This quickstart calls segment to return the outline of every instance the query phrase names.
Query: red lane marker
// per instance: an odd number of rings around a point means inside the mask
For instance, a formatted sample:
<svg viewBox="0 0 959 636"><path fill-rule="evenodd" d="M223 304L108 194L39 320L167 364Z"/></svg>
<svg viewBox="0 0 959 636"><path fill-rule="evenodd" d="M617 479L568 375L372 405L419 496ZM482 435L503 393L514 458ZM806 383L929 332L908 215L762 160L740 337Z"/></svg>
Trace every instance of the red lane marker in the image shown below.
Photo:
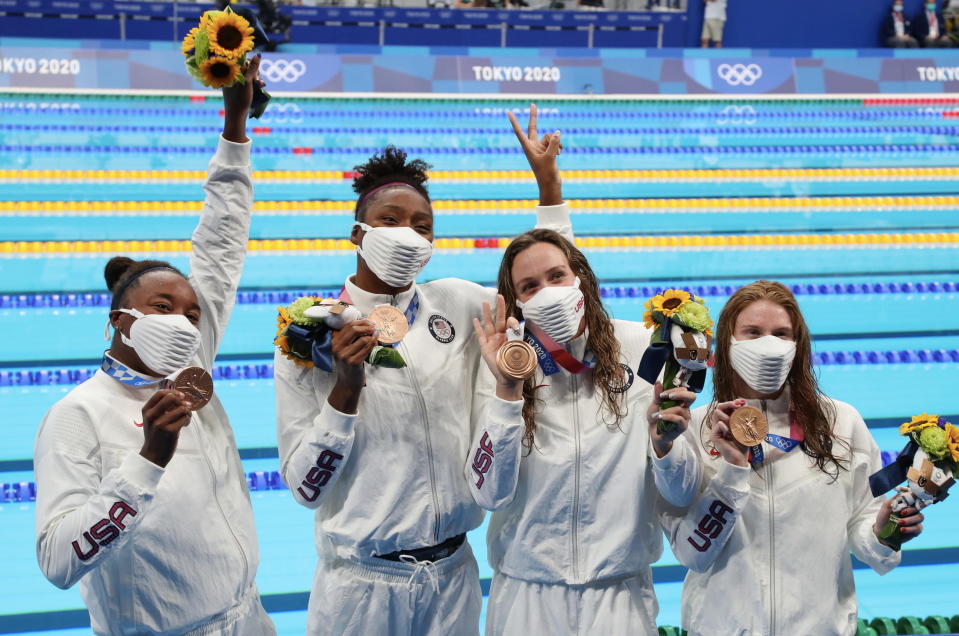
<svg viewBox="0 0 959 636"><path fill-rule="evenodd" d="M342 173L342 177L340 178L351 180L357 178L360 174L354 171L343 171Z"/></svg>
<svg viewBox="0 0 959 636"><path fill-rule="evenodd" d="M313 148L309 147L293 147L293 154L313 154Z"/></svg>
<svg viewBox="0 0 959 636"><path fill-rule="evenodd" d="M269 127L254 127L253 129L253 133L256 134L261 134L266 135L271 134L271 128Z"/></svg>
<svg viewBox="0 0 959 636"><path fill-rule="evenodd" d="M225 114L225 110L223 109L218 110L219 116L224 116Z"/></svg>
<svg viewBox="0 0 959 636"><path fill-rule="evenodd" d="M198 103L202 103L206 101L206 97L204 96L190 96L189 99L190 102Z"/></svg>
<svg viewBox="0 0 959 636"><path fill-rule="evenodd" d="M944 111L942 114L943 118L950 119L955 118L959 118L959 111Z"/></svg>
<svg viewBox="0 0 959 636"><path fill-rule="evenodd" d="M945 97L941 98L868 98L863 100L863 106L869 106L909 105L936 105L959 104L959 98L951 97Z"/></svg>

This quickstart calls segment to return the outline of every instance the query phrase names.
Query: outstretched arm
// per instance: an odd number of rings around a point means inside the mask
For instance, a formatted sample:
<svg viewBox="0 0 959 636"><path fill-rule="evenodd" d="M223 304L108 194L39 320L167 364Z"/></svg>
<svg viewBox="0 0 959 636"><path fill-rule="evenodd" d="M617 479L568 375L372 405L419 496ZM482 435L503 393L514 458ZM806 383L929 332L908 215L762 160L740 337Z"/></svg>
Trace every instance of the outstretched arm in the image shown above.
<svg viewBox="0 0 959 636"><path fill-rule="evenodd" d="M192 236L192 253L190 261L190 280L200 300L202 311L200 327L202 336L201 357L204 366L209 368L212 364L231 314L245 259L253 202L252 170L250 163L251 144L246 135L246 122L252 98L254 84L262 85L258 77L259 55L250 61L244 70L246 82L223 90L224 112L224 127L216 153L209 163L207 180L204 185L205 200L199 223Z"/></svg>

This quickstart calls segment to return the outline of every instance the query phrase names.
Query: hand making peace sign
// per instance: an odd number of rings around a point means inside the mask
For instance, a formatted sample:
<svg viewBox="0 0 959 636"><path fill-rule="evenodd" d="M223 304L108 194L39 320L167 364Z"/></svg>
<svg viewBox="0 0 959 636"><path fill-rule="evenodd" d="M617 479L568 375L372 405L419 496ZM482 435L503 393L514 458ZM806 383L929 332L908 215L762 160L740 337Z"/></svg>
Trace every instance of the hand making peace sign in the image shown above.
<svg viewBox="0 0 959 636"><path fill-rule="evenodd" d="M562 184L557 159L562 150L561 133L557 130L539 137L537 126L537 108L535 104L531 104L528 132L524 132L513 112L507 113L514 131L526 156L538 184L540 193L540 205L557 205L563 203L562 190Z"/></svg>

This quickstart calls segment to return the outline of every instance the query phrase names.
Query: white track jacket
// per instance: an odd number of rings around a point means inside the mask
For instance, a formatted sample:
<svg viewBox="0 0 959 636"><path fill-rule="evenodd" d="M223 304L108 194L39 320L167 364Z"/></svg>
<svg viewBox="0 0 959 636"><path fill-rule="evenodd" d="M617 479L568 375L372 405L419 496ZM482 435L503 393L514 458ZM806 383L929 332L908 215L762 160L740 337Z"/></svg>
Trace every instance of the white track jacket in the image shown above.
<svg viewBox="0 0 959 636"><path fill-rule="evenodd" d="M321 558L358 560L392 552L432 546L480 526L484 513L475 503L462 476L473 429L480 420L479 412L492 398L491 388L477 371L485 367L473 331L472 318L481 316L483 300L495 307L495 291L461 279L442 279L417 285L396 296L369 294L347 280L344 286L352 302L365 314L377 304L392 304L404 312L415 297L418 307L408 334L397 347L408 366L399 370L366 365L366 383L355 415L340 414L326 400L335 382L335 374L299 366L275 351L276 408L281 472L297 503L316 510L316 545ZM549 214L568 219L565 205L536 209L540 227L561 228L549 225Z"/></svg>
<svg viewBox="0 0 959 636"><path fill-rule="evenodd" d="M837 481L820 471L800 447L786 453L764 442L765 460L758 470L736 466L708 454L700 441L701 424L708 414L708 405L695 410L687 435L690 445L699 450L703 466L699 497L686 511L672 509L662 518L676 558L690 569L684 583L682 624L691 634L732 635L855 634L857 607L850 551L881 575L898 566L901 554L879 543L871 528L884 498L871 496L867 477L881 467L879 449L858 412L851 405L830 400L837 413L833 431L849 444L848 452L836 443L836 450L849 460ZM775 400L747 400L748 404L766 412L770 433L789 437L789 389Z"/></svg>
<svg viewBox="0 0 959 636"><path fill-rule="evenodd" d="M40 425L35 446L37 558L44 575L58 587L67 589L78 581L97 634L138 634L181 633L216 621L253 591L259 556L250 500L234 437L224 409L216 397L193 416L190 425L181 430L177 451L164 469L140 456L143 439L141 408L158 386L129 387L100 370L53 406ZM250 144L233 144L221 138L205 184L206 204L194 236L189 278L200 299L202 344L194 364L210 369L232 309L244 261L252 204Z"/></svg>
<svg viewBox="0 0 959 636"><path fill-rule="evenodd" d="M613 320L614 331L621 347L621 363L625 371L626 416L617 426L609 424L610 417L602 408L602 392L595 390L590 373L572 374L563 369L548 377L538 368L535 380L539 402L536 417L535 448L526 455L522 443L524 425L521 413L522 401L510 402L496 399L489 410L490 416L475 434L466 475L473 496L482 507L493 511L488 538L490 563L496 571L524 581L576 585L646 573L662 553L662 536L657 521L659 493L679 506L690 503L699 479L696 455L681 436L662 460L654 458L645 415L652 397L652 386L634 375L651 334L641 323ZM571 342L568 351L579 360L585 355L586 335Z"/></svg>

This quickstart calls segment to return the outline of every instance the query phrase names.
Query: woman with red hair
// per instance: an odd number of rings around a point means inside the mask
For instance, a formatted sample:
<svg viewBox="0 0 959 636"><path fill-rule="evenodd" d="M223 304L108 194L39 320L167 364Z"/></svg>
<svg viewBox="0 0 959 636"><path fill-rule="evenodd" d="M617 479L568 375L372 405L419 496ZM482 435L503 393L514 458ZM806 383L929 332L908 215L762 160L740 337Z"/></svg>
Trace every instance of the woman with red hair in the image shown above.
<svg viewBox="0 0 959 636"><path fill-rule="evenodd" d="M756 281L732 294L717 322L713 402L693 411L686 437L698 449L703 466L698 499L687 509L670 508L662 517L676 557L690 569L684 584L682 624L692 634L855 634L857 607L850 552L881 575L898 566L901 553L879 541L878 531L890 517L891 503L871 494L868 477L882 467L878 447L859 413L851 405L828 398L820 392L813 371L810 333L793 294L779 282ZM905 541L920 534L923 516L910 507L901 513ZM748 447L736 440L752 425L755 442Z"/></svg>

